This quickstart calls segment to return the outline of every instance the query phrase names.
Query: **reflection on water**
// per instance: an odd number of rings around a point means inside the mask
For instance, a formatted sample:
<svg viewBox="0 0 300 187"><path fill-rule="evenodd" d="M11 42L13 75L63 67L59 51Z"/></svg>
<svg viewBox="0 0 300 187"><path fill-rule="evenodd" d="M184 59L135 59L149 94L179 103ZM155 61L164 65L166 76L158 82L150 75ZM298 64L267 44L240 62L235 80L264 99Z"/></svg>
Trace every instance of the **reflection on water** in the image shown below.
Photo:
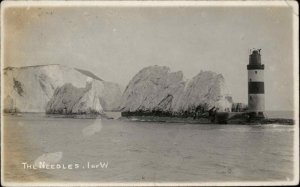
<svg viewBox="0 0 300 187"><path fill-rule="evenodd" d="M82 130L83 135L84 137L88 137L93 135L100 131L102 128L101 119L96 119L93 123L93 124L86 127Z"/></svg>
<svg viewBox="0 0 300 187"><path fill-rule="evenodd" d="M62 158L63 157L63 153L61 152L55 152L53 153L47 153L40 156L35 160L34 165L35 167L39 167L40 163L44 163L48 165L51 164L55 164L59 162Z"/></svg>
<svg viewBox="0 0 300 187"><path fill-rule="evenodd" d="M10 181L37 181L110 182L191 182L228 181L285 181L293 179L293 138L294 126L270 125L241 126L237 125L204 125L155 122L134 122L117 120L49 118L42 115L32 115L14 116L6 115L4 119L5 180ZM72 164L76 163L86 167L77 169L55 170L38 170L32 171L24 170L21 163L25 161L31 163L42 159L61 164ZM87 169L87 162L96 165L100 162L108 162L108 168Z"/></svg>

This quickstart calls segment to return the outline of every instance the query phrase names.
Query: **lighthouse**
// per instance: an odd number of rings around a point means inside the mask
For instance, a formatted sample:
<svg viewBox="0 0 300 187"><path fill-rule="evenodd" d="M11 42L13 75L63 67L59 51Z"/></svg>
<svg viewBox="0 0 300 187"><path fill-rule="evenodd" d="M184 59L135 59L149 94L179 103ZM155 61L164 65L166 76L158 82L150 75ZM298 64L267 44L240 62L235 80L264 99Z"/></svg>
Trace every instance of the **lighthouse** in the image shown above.
<svg viewBox="0 0 300 187"><path fill-rule="evenodd" d="M261 52L260 54L261 49L255 49L251 51L250 50L249 63L247 66L248 74L248 110L250 115L250 119L259 119L264 118L265 101L264 90L264 64L261 63Z"/></svg>

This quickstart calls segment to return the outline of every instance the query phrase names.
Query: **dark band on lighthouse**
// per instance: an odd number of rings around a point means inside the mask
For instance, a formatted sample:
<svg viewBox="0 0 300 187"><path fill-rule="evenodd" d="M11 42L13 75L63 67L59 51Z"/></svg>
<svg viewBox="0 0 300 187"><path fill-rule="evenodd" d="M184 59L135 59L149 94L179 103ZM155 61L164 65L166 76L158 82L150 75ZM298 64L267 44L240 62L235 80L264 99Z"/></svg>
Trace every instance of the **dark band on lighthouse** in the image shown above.
<svg viewBox="0 0 300 187"><path fill-rule="evenodd" d="M251 94L264 94L264 82L249 82L248 85L248 93Z"/></svg>

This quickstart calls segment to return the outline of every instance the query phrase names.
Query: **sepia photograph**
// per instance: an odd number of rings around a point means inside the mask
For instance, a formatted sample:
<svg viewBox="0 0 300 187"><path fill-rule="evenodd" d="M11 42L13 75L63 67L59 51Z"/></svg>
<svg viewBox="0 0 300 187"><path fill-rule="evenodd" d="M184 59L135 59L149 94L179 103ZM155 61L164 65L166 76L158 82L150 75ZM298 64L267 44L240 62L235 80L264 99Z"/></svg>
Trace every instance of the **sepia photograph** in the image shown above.
<svg viewBox="0 0 300 187"><path fill-rule="evenodd" d="M1 186L228 186L297 185L299 181L299 13L297 1L277 1L5 1L1 3Z"/></svg>

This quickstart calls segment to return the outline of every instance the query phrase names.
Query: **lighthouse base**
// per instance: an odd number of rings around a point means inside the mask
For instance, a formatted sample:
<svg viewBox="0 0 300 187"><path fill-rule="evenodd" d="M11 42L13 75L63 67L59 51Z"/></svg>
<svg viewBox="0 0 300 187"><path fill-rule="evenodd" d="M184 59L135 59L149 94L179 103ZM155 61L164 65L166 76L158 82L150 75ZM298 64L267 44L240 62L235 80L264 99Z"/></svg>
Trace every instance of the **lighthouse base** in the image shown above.
<svg viewBox="0 0 300 187"><path fill-rule="evenodd" d="M254 121L258 120L265 119L264 113L262 112L249 112L248 115L249 113L249 117L250 121Z"/></svg>

